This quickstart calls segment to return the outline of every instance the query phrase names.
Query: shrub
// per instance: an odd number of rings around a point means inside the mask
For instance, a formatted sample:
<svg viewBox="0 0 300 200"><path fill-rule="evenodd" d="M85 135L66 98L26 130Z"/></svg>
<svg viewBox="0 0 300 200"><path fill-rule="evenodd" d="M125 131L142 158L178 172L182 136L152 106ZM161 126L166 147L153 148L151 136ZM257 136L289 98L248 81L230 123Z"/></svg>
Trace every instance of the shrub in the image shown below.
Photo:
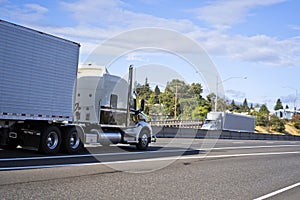
<svg viewBox="0 0 300 200"><path fill-rule="evenodd" d="M280 133L284 132L285 128L285 121L279 118L275 115L272 115L270 119L270 123L272 130L276 131L277 132L282 132Z"/></svg>
<svg viewBox="0 0 300 200"><path fill-rule="evenodd" d="M298 129L300 129L300 114L297 114L293 115L293 116L291 121L294 127Z"/></svg>

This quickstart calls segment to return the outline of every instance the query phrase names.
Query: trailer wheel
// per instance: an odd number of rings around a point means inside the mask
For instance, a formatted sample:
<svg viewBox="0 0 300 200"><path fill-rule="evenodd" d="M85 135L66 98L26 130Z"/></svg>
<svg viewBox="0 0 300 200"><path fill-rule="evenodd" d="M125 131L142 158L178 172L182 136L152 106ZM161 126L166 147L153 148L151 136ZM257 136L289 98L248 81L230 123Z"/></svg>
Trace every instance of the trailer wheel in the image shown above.
<svg viewBox="0 0 300 200"><path fill-rule="evenodd" d="M136 145L137 149L140 150L145 150L147 149L150 142L150 134L148 130L146 129L142 129L142 131L141 131L139 136L138 143Z"/></svg>
<svg viewBox="0 0 300 200"><path fill-rule="evenodd" d="M55 154L59 151L61 143L61 133L59 129L55 126L51 125L51 126L46 127L42 132L39 150L44 153L47 154L51 154L51 155Z"/></svg>
<svg viewBox="0 0 300 200"><path fill-rule="evenodd" d="M63 136L62 147L64 152L69 153L69 154L76 153L83 149L83 144L82 140L83 138L83 133L75 127L70 127L72 128L67 128Z"/></svg>

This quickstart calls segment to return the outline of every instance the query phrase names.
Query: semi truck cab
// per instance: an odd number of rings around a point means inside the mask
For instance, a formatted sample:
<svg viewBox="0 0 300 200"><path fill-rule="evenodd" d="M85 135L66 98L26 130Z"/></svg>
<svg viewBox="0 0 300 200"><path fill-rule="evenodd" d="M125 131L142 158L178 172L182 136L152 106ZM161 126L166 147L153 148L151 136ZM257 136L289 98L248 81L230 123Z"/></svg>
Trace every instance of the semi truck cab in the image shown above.
<svg viewBox="0 0 300 200"><path fill-rule="evenodd" d="M135 93L132 89L132 73L133 67L129 66L129 76L127 81L120 77L109 74L104 70L100 68L83 68L79 69L78 74L75 102L74 117L75 124L81 128L86 133L85 142L89 144L100 144L104 145L120 143L135 144L138 149L145 150L150 142L152 141L152 130L149 124L148 125L146 115L142 112L144 108L144 100L141 101L139 110L137 107L137 101Z"/></svg>

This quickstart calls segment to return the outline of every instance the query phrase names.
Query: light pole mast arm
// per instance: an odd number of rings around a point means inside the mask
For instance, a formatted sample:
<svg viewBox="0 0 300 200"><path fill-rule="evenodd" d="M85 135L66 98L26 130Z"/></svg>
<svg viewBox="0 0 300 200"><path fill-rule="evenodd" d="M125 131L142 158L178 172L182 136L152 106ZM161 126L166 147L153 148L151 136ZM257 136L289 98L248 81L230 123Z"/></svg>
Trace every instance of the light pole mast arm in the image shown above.
<svg viewBox="0 0 300 200"><path fill-rule="evenodd" d="M219 84L223 83L229 80L237 78L246 79L248 78L246 77L230 77L222 81L218 82L218 78L217 76L216 87L216 91L215 106L215 112L217 112L217 105L218 101L217 103L218 99L218 88Z"/></svg>

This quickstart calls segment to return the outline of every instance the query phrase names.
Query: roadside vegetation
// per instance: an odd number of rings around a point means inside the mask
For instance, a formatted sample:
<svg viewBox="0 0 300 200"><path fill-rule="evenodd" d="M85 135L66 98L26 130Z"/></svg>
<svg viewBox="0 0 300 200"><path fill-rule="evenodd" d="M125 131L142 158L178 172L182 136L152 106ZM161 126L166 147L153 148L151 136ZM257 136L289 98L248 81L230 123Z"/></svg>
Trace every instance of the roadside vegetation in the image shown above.
<svg viewBox="0 0 300 200"><path fill-rule="evenodd" d="M242 103L237 103L233 100L229 100L218 97L213 93L210 94L205 97L202 96L203 92L203 86L199 83L188 84L181 80L175 79L167 83L166 87L162 90L156 85L153 90L151 88L147 79L146 79L144 84L136 83L135 86L139 99L145 99L147 103L144 111L152 121L169 120L204 120L208 112L214 111L216 104L218 111L227 111L246 114L254 116L256 121L256 132L273 133L278 133L300 135L300 114L295 114L291 120L282 119L271 113L265 104L259 105L248 104L246 97ZM284 109L282 103L279 98L275 103L274 110ZM288 105L284 108L288 109ZM215 102L217 98L217 104Z"/></svg>

